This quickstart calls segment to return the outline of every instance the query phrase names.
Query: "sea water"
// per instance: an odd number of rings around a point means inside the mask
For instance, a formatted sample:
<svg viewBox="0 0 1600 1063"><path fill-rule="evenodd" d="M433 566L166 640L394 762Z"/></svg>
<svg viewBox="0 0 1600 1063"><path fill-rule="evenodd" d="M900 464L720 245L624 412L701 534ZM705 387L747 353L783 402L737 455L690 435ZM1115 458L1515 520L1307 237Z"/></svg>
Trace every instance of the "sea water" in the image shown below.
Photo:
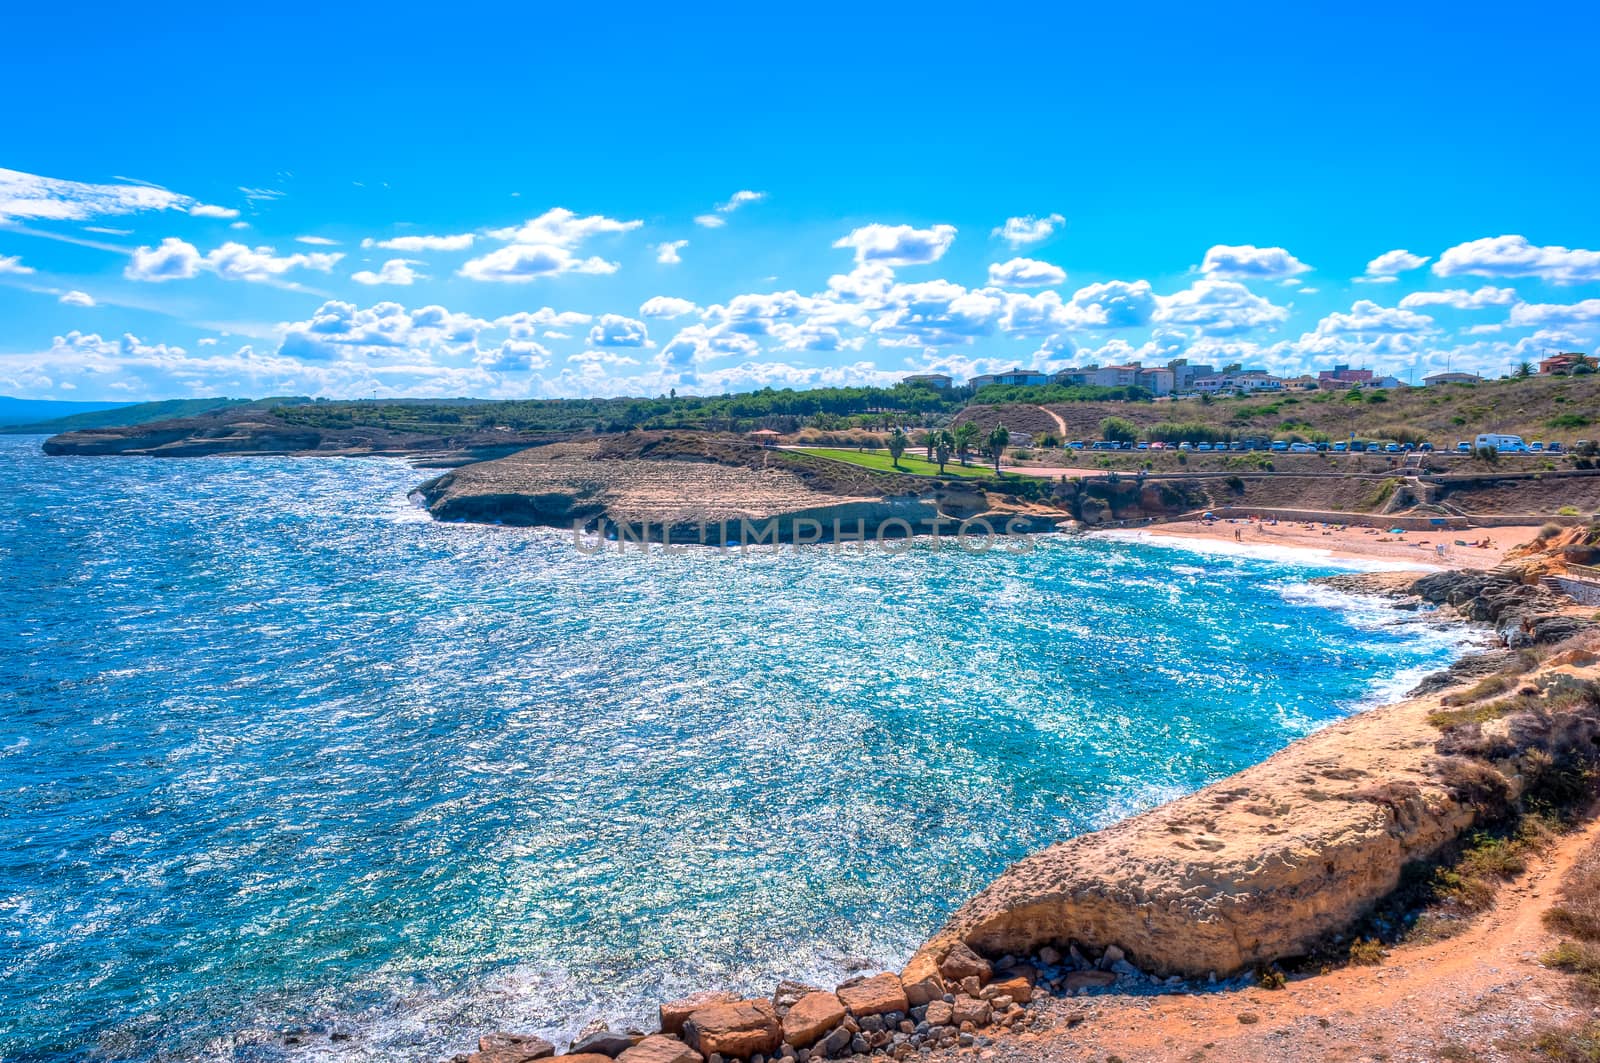
<svg viewBox="0 0 1600 1063"><path fill-rule="evenodd" d="M588 1018L648 1022L657 1001L706 987L768 992L780 976L830 983L856 971L895 967L957 905L1027 851L1132 814L1257 762L1299 736L1391 695L1461 651L1461 630L1308 585L1327 565L1195 554L1136 543L1043 537L1028 551L967 552L919 539L910 550L581 554L568 532L433 523L407 496L428 474L395 460L47 458L30 437L0 438L0 1055L2 1059L429 1059L466 1049L491 1028L569 1035Z"/></svg>

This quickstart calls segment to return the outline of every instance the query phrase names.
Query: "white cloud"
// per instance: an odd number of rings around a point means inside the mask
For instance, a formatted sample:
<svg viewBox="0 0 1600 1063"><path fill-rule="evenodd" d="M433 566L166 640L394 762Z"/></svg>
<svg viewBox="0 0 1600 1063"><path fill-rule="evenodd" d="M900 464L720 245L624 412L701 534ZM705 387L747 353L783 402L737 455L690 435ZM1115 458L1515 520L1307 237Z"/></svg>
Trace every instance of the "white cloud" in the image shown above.
<svg viewBox="0 0 1600 1063"><path fill-rule="evenodd" d="M657 263L674 265L681 263L680 250L689 244L689 240L676 240L653 245L657 253Z"/></svg>
<svg viewBox="0 0 1600 1063"><path fill-rule="evenodd" d="M240 186L238 190L251 202L270 202L282 198L287 194L280 190Z"/></svg>
<svg viewBox="0 0 1600 1063"><path fill-rule="evenodd" d="M461 251L471 247L475 239L472 233L443 236L421 235L396 237L383 240L363 239L360 245L364 248L378 248L413 253L428 251Z"/></svg>
<svg viewBox="0 0 1600 1063"><path fill-rule="evenodd" d="M409 286L420 276L411 267L420 263L413 260L395 258L385 261L377 273L368 270L358 271L352 275L352 280L365 285L376 285L380 284L404 286Z"/></svg>
<svg viewBox="0 0 1600 1063"><path fill-rule="evenodd" d="M596 235L628 232L643 225L639 220L623 221L598 215L582 217L567 209L557 207L550 210L518 227L494 230L489 234L497 239L520 245L545 245L570 248Z"/></svg>
<svg viewBox="0 0 1600 1063"><path fill-rule="evenodd" d="M313 235L305 235L295 237L297 242L308 245L317 246L338 246L338 241L325 237Z"/></svg>
<svg viewBox="0 0 1600 1063"><path fill-rule="evenodd" d="M988 271L989 285L1015 287L1033 287L1058 285L1064 283L1068 277L1065 271L1054 265L1043 261L1019 257L1000 264L990 264Z"/></svg>
<svg viewBox="0 0 1600 1063"><path fill-rule="evenodd" d="M95 300L87 293L77 290L71 290L62 295L59 299L60 303L67 305L86 308L95 306Z"/></svg>
<svg viewBox="0 0 1600 1063"><path fill-rule="evenodd" d="M887 225L875 223L854 230L834 243L833 248L853 248L857 264L876 262L891 266L899 266L931 263L943 257L958 232L953 225L938 224L928 229L917 229L908 225Z"/></svg>
<svg viewBox="0 0 1600 1063"><path fill-rule="evenodd" d="M671 319L698 311L698 306L690 300L674 297L656 296L647 300L640 308L640 316Z"/></svg>
<svg viewBox="0 0 1600 1063"><path fill-rule="evenodd" d="M1591 325L1600 322L1600 299L1588 299L1572 304L1520 304L1513 307L1510 313L1509 323L1514 327L1564 325Z"/></svg>
<svg viewBox="0 0 1600 1063"><path fill-rule="evenodd" d="M512 244L467 261L458 271L459 275L478 281L507 282L528 282L539 278L563 273L608 274L616 272L620 265L597 257L580 259L565 247L554 245L534 245Z"/></svg>
<svg viewBox="0 0 1600 1063"><path fill-rule="evenodd" d="M593 317L589 314L571 311L557 312L548 306L529 313L525 311L493 319L493 326L508 330L512 338L531 338L543 330L571 328L590 323Z"/></svg>
<svg viewBox="0 0 1600 1063"><path fill-rule="evenodd" d="M1443 253L1433 267L1433 272L1442 278L1467 274L1490 277L1534 277L1560 285L1600 281L1600 252L1559 246L1536 246L1520 235L1505 235L1493 238L1483 238L1454 246Z"/></svg>
<svg viewBox="0 0 1600 1063"><path fill-rule="evenodd" d="M1403 249L1396 249L1385 253L1375 258L1368 263L1363 277L1357 279L1372 282L1385 282L1395 280L1398 273L1405 272L1419 268L1429 261L1429 256L1419 256Z"/></svg>
<svg viewBox="0 0 1600 1063"><path fill-rule="evenodd" d="M641 321L616 314L604 314L592 328L588 336L589 345L600 347L650 347L654 345L650 342L645 324Z"/></svg>
<svg viewBox="0 0 1600 1063"><path fill-rule="evenodd" d="M141 245L132 254L123 275L133 280L156 282L194 277L204 268L227 280L263 281L277 277L293 269L307 269L327 273L344 257L341 253L299 253L283 256L276 255L272 247L253 248L234 242L227 242L202 257L195 246L177 238L167 237L157 249Z"/></svg>
<svg viewBox="0 0 1600 1063"><path fill-rule="evenodd" d="M194 202L191 198L157 187L141 184L91 184L45 177L8 169L0 169L0 219L84 220L101 216L186 208Z"/></svg>
<svg viewBox="0 0 1600 1063"><path fill-rule="evenodd" d="M34 268L23 265L19 256L0 256L0 274L31 274L35 272Z"/></svg>
<svg viewBox="0 0 1600 1063"><path fill-rule="evenodd" d="M1081 328L1102 329L1137 327L1150 323L1158 306L1157 299L1148 281L1127 282L1115 280L1086 286L1075 292L1064 308L1065 324Z"/></svg>
<svg viewBox="0 0 1600 1063"><path fill-rule="evenodd" d="M888 311L871 322L870 331L884 346L945 346L972 342L975 338L994 334L1006 307L1005 293L992 289L972 291L943 279L913 284L898 284L887 294Z"/></svg>
<svg viewBox="0 0 1600 1063"><path fill-rule="evenodd" d="M1201 334L1222 336L1233 335L1283 322L1288 316L1287 308L1278 306L1255 294L1239 282L1208 279L1197 280L1191 287L1168 296L1158 297L1158 307L1153 320L1175 326L1196 328Z"/></svg>
<svg viewBox="0 0 1600 1063"><path fill-rule="evenodd" d="M1411 293L1402 298L1399 303L1400 308L1414 308L1438 305L1465 310L1473 310L1510 305L1517 302L1517 294L1514 289L1483 286L1474 291L1452 289L1441 291L1424 291Z"/></svg>
<svg viewBox="0 0 1600 1063"><path fill-rule="evenodd" d="M766 198L767 193L748 190L741 190L736 192L725 202L714 208L720 213L731 213L744 205L759 202Z"/></svg>
<svg viewBox="0 0 1600 1063"><path fill-rule="evenodd" d="M240 212L236 209L207 204L195 204L189 208L188 212L191 216L221 219L233 219L239 216Z"/></svg>
<svg viewBox="0 0 1600 1063"><path fill-rule="evenodd" d="M726 219L719 215L714 213L709 213L695 216L693 220L696 224L706 228L720 228L726 226Z"/></svg>
<svg viewBox="0 0 1600 1063"><path fill-rule="evenodd" d="M1043 217L1025 216L1008 218L1004 225L993 230L991 235L1005 240L1014 248L1046 240L1065 220L1061 214L1053 213Z"/></svg>
<svg viewBox="0 0 1600 1063"><path fill-rule="evenodd" d="M1283 279L1310 271L1310 267L1281 247L1261 247L1246 245L1215 245L1208 250L1200 267L1201 272L1214 277L1234 279Z"/></svg>
<svg viewBox="0 0 1600 1063"><path fill-rule="evenodd" d="M541 344L530 340L506 339L496 348L478 353L474 358L475 364L491 372L509 373L526 373L546 368L550 363L551 352Z"/></svg>

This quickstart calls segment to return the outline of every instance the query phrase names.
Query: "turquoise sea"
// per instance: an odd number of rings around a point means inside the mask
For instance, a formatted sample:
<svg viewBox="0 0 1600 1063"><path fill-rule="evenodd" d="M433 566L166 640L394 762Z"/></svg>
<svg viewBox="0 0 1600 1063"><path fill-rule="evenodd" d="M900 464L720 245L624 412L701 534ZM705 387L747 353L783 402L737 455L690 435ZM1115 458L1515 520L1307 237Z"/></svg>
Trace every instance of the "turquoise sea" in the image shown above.
<svg viewBox="0 0 1600 1063"><path fill-rule="evenodd" d="M1024 852L1133 813L1256 762L1298 736L1389 695L1461 651L1463 631L1306 585L1327 567L1052 536L1030 552L963 553L921 541L909 552L584 556L558 531L433 524L406 496L427 474L394 460L44 458L34 437L0 438L0 1011L0 1059L429 1059L465 1049L490 1028L569 1033L592 1016L627 1022L681 991L727 985L766 992L780 975L822 981L900 962L949 910Z"/></svg>

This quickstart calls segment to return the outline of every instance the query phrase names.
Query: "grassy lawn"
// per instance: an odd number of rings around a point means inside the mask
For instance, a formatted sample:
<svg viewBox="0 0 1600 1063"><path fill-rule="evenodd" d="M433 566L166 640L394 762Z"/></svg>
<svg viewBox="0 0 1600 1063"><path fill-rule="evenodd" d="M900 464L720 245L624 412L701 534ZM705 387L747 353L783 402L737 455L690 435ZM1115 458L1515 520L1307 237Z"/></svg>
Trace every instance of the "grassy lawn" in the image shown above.
<svg viewBox="0 0 1600 1063"><path fill-rule="evenodd" d="M857 451L846 448L797 448L801 452L850 463L878 471L907 473L927 475L940 475L937 463L927 461L920 453L915 455L909 450L902 456L898 469L894 467L887 451ZM995 473L992 467L976 464L963 466L953 458L946 466L942 475L949 477L993 477Z"/></svg>

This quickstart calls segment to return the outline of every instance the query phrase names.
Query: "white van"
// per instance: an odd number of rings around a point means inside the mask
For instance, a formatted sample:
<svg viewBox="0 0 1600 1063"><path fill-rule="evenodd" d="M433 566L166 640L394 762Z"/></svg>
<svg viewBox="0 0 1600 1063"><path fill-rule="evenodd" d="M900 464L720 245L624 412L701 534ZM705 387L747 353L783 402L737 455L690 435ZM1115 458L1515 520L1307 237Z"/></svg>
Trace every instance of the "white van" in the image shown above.
<svg viewBox="0 0 1600 1063"><path fill-rule="evenodd" d="M1490 448L1502 453L1522 452L1526 449L1522 438L1514 435L1494 434L1480 434L1475 437L1474 446L1475 450Z"/></svg>

